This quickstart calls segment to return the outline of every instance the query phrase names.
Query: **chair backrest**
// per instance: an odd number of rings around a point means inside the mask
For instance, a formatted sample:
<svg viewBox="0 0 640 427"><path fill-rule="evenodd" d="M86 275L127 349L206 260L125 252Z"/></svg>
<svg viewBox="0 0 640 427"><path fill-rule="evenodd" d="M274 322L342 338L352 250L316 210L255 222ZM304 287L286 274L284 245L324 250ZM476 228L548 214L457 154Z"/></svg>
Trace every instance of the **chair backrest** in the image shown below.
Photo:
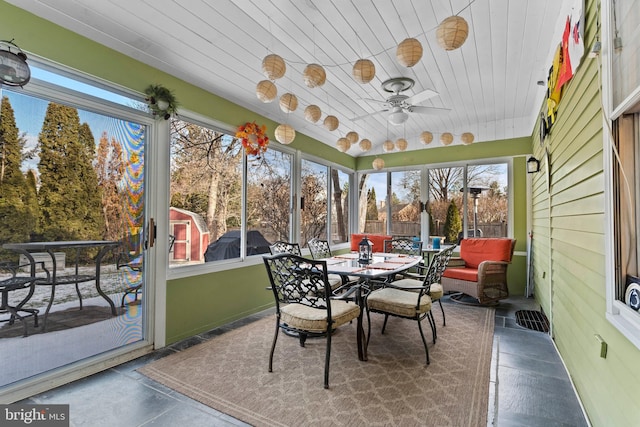
<svg viewBox="0 0 640 427"><path fill-rule="evenodd" d="M384 252L390 253L394 253L412 255L422 255L422 241L415 241L411 239L405 238L396 238L389 240L384 240Z"/></svg>
<svg viewBox="0 0 640 427"><path fill-rule="evenodd" d="M455 246L451 246L437 253L432 256L430 264L424 280L424 285L430 285L434 283L440 283L441 278L443 273L447 266L452 255Z"/></svg>
<svg viewBox="0 0 640 427"><path fill-rule="evenodd" d="M302 256L300 247L298 243L294 243L283 241L277 241L269 247L271 255L286 253Z"/></svg>
<svg viewBox="0 0 640 427"><path fill-rule="evenodd" d="M308 247L313 258L316 259L326 258L330 258L332 255L329 244L327 240L323 240L316 238L314 238L308 241Z"/></svg>
<svg viewBox="0 0 640 427"><path fill-rule="evenodd" d="M272 290L277 304L276 308L279 312L279 304L285 304L296 303L315 308L328 310L330 317L330 305L326 301L324 289L330 289L326 268L326 261L318 260L312 260L288 253L283 253L264 257L263 258L268 274Z"/></svg>
<svg viewBox="0 0 640 427"><path fill-rule="evenodd" d="M471 268L477 268L482 261L496 261L511 262L513 255L516 239L504 238L470 238L468 239L463 239L460 244L460 256L465 262L465 266Z"/></svg>

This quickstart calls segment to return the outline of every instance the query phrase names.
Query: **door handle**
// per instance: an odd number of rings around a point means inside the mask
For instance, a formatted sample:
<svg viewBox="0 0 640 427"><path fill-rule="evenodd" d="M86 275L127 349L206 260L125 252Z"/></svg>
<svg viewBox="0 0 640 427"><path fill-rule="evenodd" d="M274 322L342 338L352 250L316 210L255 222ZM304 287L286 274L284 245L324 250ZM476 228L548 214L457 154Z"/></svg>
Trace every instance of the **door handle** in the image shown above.
<svg viewBox="0 0 640 427"><path fill-rule="evenodd" d="M148 244L149 248L153 247L155 243L156 231L156 226L155 222L153 218L150 218L149 223L149 233Z"/></svg>

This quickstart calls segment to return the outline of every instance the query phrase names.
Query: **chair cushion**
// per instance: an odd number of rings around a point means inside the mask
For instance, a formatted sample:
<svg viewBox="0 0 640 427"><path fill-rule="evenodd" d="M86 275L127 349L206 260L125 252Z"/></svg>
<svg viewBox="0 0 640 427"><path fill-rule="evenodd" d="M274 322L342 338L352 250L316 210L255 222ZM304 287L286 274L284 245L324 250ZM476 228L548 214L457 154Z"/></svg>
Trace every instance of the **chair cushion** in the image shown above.
<svg viewBox="0 0 640 427"><path fill-rule="evenodd" d="M476 282L478 281L478 268L446 268L444 271L442 276L448 278Z"/></svg>
<svg viewBox="0 0 640 427"><path fill-rule="evenodd" d="M384 252L384 240L391 240L392 236L388 235L370 234L363 233L365 234L351 234L351 251L359 251L359 244L365 235L371 243L373 252Z"/></svg>
<svg viewBox="0 0 640 427"><path fill-rule="evenodd" d="M383 288L371 292L367 298L367 305L370 310L381 311L386 312L400 316L411 318L415 318L419 314L427 313L431 308L431 299L425 295L421 298L418 312L416 312L416 306L419 293L410 291L406 291L392 288Z"/></svg>
<svg viewBox="0 0 640 427"><path fill-rule="evenodd" d="M294 328L314 332L323 332L327 331L327 311L324 309L314 308L301 304L295 303L286 305L281 308L281 321ZM360 313L360 307L354 303L338 300L331 300L331 304L332 316L334 321L333 328L338 327L358 317Z"/></svg>
<svg viewBox="0 0 640 427"><path fill-rule="evenodd" d="M393 286L405 287L409 287L422 286L423 282L422 280L419 280L407 278L399 280L393 282ZM439 283L433 283L430 287L429 295L432 301L436 300L440 298L444 295L443 286ZM419 290L415 290L416 292Z"/></svg>
<svg viewBox="0 0 640 427"><path fill-rule="evenodd" d="M512 253L511 249L512 245L512 239L504 238L471 238L469 239L463 239L460 244L460 257L464 259L466 267L477 269L480 263L487 260L494 261L501 261L510 262Z"/></svg>
<svg viewBox="0 0 640 427"><path fill-rule="evenodd" d="M331 290L335 290L336 289L342 285L342 278L340 275L336 274L328 274L328 279Z"/></svg>

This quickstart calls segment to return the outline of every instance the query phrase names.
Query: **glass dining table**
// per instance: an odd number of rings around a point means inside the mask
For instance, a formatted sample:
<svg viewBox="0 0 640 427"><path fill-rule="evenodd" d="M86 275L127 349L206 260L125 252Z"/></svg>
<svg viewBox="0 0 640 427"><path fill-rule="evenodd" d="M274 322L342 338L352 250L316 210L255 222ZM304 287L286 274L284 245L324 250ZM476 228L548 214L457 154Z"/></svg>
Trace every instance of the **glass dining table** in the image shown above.
<svg viewBox="0 0 640 427"><path fill-rule="evenodd" d="M381 286L386 282L392 280L395 275L403 272L417 265L423 260L422 256L415 256L392 253L373 253L372 260L369 264L362 264L358 262L359 253L348 253L321 259L327 263L327 273L359 277L361 279L355 284L351 285L356 296L356 301L359 305L361 310L357 326L358 354L359 359L363 361L367 360L366 340L363 327L364 295L377 286Z"/></svg>

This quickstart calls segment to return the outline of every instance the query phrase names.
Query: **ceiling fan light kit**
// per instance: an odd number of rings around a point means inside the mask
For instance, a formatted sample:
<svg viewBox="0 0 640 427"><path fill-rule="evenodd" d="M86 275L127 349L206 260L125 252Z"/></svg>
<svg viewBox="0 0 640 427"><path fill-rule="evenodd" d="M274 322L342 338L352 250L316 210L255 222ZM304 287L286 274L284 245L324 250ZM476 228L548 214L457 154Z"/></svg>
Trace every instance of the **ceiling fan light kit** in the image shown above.
<svg viewBox="0 0 640 427"><path fill-rule="evenodd" d="M283 77L286 71L286 65L283 59L279 55L275 54L270 54L265 57L262 62L262 66L263 74L270 80L275 80Z"/></svg>
<svg viewBox="0 0 640 427"><path fill-rule="evenodd" d="M298 106L298 102L297 98L294 94L290 93L284 93L280 98L279 104L282 111L286 113L292 112L296 110Z"/></svg>
<svg viewBox="0 0 640 427"><path fill-rule="evenodd" d="M275 100L277 96L277 89L275 85L272 81L268 80L262 80L257 84L256 91L257 98L261 100L264 103L269 103Z"/></svg>
<svg viewBox="0 0 640 427"><path fill-rule="evenodd" d="M338 128L339 124L339 122L338 118L332 115L327 115L329 116L326 116L323 123L326 129L330 131L333 131Z"/></svg>
<svg viewBox="0 0 640 427"><path fill-rule="evenodd" d="M421 58L423 53L423 49L421 43L417 39L413 38L407 38L400 43L397 48L396 55L397 61L402 65L406 67L411 67L415 65L419 62Z"/></svg>
<svg viewBox="0 0 640 427"><path fill-rule="evenodd" d="M310 105L305 108L304 115L306 120L312 123L316 123L320 118L322 113L320 107L316 106L318 105Z"/></svg>
<svg viewBox="0 0 640 427"><path fill-rule="evenodd" d="M468 35L468 25L465 19L459 16L454 15L447 18L441 22L436 31L436 38L440 46L447 51L455 50L463 45Z"/></svg>
<svg viewBox="0 0 640 427"><path fill-rule="evenodd" d="M286 145L291 143L295 139L296 133L293 127L287 124L281 124L275 128L275 132L274 130L276 140L282 144Z"/></svg>
<svg viewBox="0 0 640 427"><path fill-rule="evenodd" d="M310 88L320 87L325 83L326 79L326 73L324 69L321 65L315 63L307 65L303 72L303 76L304 80L306 86Z"/></svg>
<svg viewBox="0 0 640 427"><path fill-rule="evenodd" d="M360 83L363 84L369 83L375 76L375 65L371 60L367 59L359 59L353 66L352 74L355 80Z"/></svg>
<svg viewBox="0 0 640 427"><path fill-rule="evenodd" d="M400 125L406 122L409 118L408 114L404 112L401 108L399 108L390 113L387 120L393 125Z"/></svg>

